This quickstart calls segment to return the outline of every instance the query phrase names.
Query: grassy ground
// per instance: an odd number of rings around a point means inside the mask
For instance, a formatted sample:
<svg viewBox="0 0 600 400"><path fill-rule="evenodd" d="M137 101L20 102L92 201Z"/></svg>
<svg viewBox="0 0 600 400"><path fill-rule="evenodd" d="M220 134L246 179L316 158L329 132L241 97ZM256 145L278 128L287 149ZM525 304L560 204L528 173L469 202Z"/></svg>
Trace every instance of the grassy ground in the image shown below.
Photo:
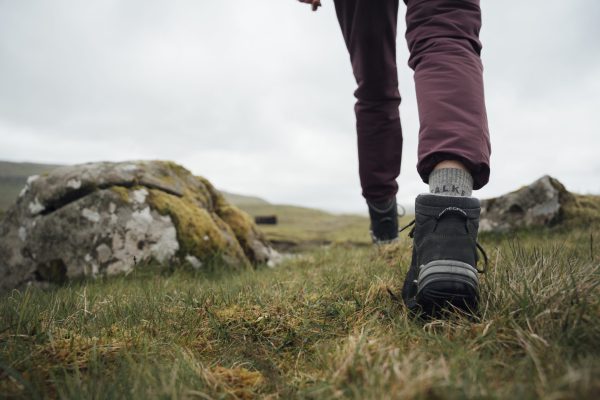
<svg viewBox="0 0 600 400"><path fill-rule="evenodd" d="M342 243L367 246L371 240L368 232L369 222L367 216L353 215L337 215L313 209L294 206L266 204L251 204L243 203L238 206L253 216L277 215L278 219L277 225L261 225L260 227L267 237L278 248L296 251L310 249L325 244Z"/></svg>
<svg viewBox="0 0 600 400"><path fill-rule="evenodd" d="M35 289L7 294L0 298L0 397L31 398L41 397L110 399L117 398L354 398L358 399L415 398L429 399L500 398L598 399L600 393L600 250L590 233L598 234L598 226L523 233L516 236L489 236L481 238L491 258L490 271L483 277L481 315L473 320L457 315L431 322L414 319L388 295L387 288L398 291L410 260L409 241L381 249L340 244L308 251L275 269L262 268L233 275L145 266L129 276L80 282L51 291Z"/></svg>
<svg viewBox="0 0 600 400"><path fill-rule="evenodd" d="M234 203L253 217L275 215L279 222L275 225L261 225L260 229L277 248L286 251L299 252L314 249L323 245L339 245L370 246L372 241L369 232L369 219L367 215L343 214L334 214L314 209L288 205L278 205L265 202L250 202L244 200ZM414 216L405 216L398 221L402 227L412 220Z"/></svg>

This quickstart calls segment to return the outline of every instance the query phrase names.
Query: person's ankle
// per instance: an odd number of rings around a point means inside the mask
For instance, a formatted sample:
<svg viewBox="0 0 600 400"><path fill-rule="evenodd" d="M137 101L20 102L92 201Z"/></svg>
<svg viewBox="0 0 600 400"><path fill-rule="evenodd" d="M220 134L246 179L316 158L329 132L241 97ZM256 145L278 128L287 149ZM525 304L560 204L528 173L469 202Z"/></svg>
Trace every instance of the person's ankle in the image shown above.
<svg viewBox="0 0 600 400"><path fill-rule="evenodd" d="M370 219L370 232L373 242L378 244L390 243L398 239L398 217L396 201L395 197L389 199L377 202L367 201Z"/></svg>
<svg viewBox="0 0 600 400"><path fill-rule="evenodd" d="M449 160L440 162L433 170L429 177L429 190L431 194L450 196L462 196L471 197L473 189L473 177L463 164L457 161Z"/></svg>
<svg viewBox="0 0 600 400"><path fill-rule="evenodd" d="M455 160L446 160L439 162L433 169L433 171L440 169L447 169L445 168L454 169L459 169L464 170L468 172L469 170L462 162Z"/></svg>

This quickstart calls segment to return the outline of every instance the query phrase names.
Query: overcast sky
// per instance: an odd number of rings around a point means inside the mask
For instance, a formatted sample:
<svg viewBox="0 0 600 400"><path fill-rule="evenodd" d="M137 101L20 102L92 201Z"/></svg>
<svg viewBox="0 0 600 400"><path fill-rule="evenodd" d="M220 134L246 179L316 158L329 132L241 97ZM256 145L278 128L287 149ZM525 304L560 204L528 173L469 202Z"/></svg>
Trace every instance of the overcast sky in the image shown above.
<svg viewBox="0 0 600 400"><path fill-rule="evenodd" d="M365 211L358 180L353 108L355 84L331 0L316 13L294 0L232 1L180 0L0 0L0 160L71 164L98 160L167 159L176 161L227 191L260 196L270 201L317 207L335 211ZM512 190L548 173L557 178L573 191L600 194L600 2L596 0L544 0L512 1L482 0L483 19L482 40L488 113L492 143L492 172L490 184L475 195L488 198ZM401 1L398 49L400 87L403 98L401 109L405 143L398 201L412 204L415 195L426 190L415 169L418 126L412 71L406 66L408 55L403 35L405 6Z"/></svg>

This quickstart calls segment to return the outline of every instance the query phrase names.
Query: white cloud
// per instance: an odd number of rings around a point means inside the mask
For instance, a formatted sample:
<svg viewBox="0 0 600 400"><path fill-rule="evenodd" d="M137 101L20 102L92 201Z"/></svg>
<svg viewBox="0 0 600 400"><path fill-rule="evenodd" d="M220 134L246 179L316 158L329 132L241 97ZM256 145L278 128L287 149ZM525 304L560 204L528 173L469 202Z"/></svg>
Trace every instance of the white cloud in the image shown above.
<svg viewBox="0 0 600 400"><path fill-rule="evenodd" d="M262 196L272 201L307 205L342 211L364 210L358 182L353 107L354 81L331 1L316 14L293 0L209 2L180 1L30 1L0 3L0 159L71 163L95 160L172 159L207 177L223 189ZM480 194L486 196L496 195L523 185L545 173L555 175L570 188L585 192L599 192L600 161L595 153L599 145L600 48L596 41L600 31L593 15L599 15L600 7L594 0L537 0L524 3L484 2L483 53L487 99L493 147L492 181ZM399 201L408 203L425 188L415 170L418 123L411 72L406 65L408 55L402 35L404 6L400 5L398 57L405 142Z"/></svg>

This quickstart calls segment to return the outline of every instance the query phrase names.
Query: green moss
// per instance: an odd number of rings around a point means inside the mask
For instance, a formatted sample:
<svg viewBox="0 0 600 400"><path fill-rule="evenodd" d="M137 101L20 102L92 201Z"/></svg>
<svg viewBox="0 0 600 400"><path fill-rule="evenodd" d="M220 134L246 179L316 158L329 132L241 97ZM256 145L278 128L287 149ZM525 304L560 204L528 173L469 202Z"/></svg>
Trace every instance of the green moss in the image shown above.
<svg viewBox="0 0 600 400"><path fill-rule="evenodd" d="M183 179L185 179L188 177L192 175L191 172L182 166L172 161L161 161L160 163L164 166L166 170L172 172L179 177Z"/></svg>
<svg viewBox="0 0 600 400"><path fill-rule="evenodd" d="M206 178L199 176L194 177L203 184L205 188L204 195L209 203L212 209L216 210L228 204L224 198L221 194Z"/></svg>
<svg viewBox="0 0 600 400"><path fill-rule="evenodd" d="M228 205L223 207L222 207L217 210L218 215L228 224L237 236L244 236L253 231L253 222L250 216L235 206Z"/></svg>
<svg viewBox="0 0 600 400"><path fill-rule="evenodd" d="M123 202L129 202L129 191L127 188L120 186L114 186L110 188L110 190L117 194Z"/></svg>
<svg viewBox="0 0 600 400"><path fill-rule="evenodd" d="M148 203L161 214L168 215L172 218L177 230L177 234L180 246L180 256L184 257L189 254L205 261L221 256L235 259L243 267L249 266L248 261L233 231L222 221L217 219L206 210L200 207L189 196L178 197L152 188L149 192Z"/></svg>
<svg viewBox="0 0 600 400"><path fill-rule="evenodd" d="M252 218L237 208L230 205L218 190L206 178L193 176L187 169L171 161L159 161L159 167L153 170L155 176L166 184L183 185L183 196L172 195L158 189L149 189L148 203L161 214L170 216L176 226L180 249L180 258L192 255L204 261L208 261L219 255L223 258L245 266L250 265L249 261L256 262L256 257L250 244L253 239L265 240L263 236L255 229ZM129 201L129 191L121 186L111 188L125 201Z"/></svg>
<svg viewBox="0 0 600 400"><path fill-rule="evenodd" d="M246 213L234 206L228 205L221 205L216 211L219 216L233 231L244 251L246 255L254 261L255 256L254 252L247 239L256 238L265 240L263 236L254 228L254 223L251 217Z"/></svg>
<svg viewBox="0 0 600 400"><path fill-rule="evenodd" d="M212 212L213 208L210 194L206 191L204 187L196 187L190 188L188 187L184 193L184 197L187 197L198 205L201 205Z"/></svg>

